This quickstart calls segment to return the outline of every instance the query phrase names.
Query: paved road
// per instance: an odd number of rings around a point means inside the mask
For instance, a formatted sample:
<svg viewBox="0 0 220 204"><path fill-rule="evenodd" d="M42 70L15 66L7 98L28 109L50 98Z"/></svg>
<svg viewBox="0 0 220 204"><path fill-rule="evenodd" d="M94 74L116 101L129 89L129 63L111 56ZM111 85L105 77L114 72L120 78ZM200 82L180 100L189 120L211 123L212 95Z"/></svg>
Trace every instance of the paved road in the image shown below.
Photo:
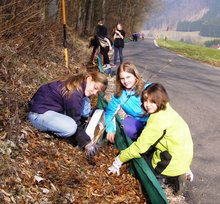
<svg viewBox="0 0 220 204"><path fill-rule="evenodd" d="M190 127L194 143L194 159L191 168L194 174L195 178L194 182L189 185L189 191L187 197L188 203L203 204L220 204L220 68L215 68L177 55L164 49L159 48L155 46L152 39L148 39L143 41L127 43L124 52L124 61L131 61L135 63L142 74L143 72L143 78L147 79L151 77L150 81L155 82L161 82L166 88L170 97L172 106L176 109L187 122Z"/></svg>

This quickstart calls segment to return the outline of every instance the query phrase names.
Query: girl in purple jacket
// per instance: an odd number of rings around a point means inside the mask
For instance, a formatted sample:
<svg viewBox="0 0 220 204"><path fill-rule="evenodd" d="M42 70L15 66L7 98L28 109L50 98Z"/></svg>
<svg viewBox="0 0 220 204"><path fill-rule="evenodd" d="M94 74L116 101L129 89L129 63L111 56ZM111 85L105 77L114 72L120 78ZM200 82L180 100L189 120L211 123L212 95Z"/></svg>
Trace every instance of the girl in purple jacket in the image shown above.
<svg viewBox="0 0 220 204"><path fill-rule="evenodd" d="M101 73L97 72L91 73L84 73L73 75L68 78L61 80L54 81L41 86L34 95L29 102L29 109L28 118L32 125L38 129L42 131L51 132L60 137L68 137L73 136L77 142L78 146L84 147L91 142L90 138L86 133L84 129L81 121L82 117L89 115L90 109L90 102L89 97L105 90L107 86L107 79L105 75Z"/></svg>

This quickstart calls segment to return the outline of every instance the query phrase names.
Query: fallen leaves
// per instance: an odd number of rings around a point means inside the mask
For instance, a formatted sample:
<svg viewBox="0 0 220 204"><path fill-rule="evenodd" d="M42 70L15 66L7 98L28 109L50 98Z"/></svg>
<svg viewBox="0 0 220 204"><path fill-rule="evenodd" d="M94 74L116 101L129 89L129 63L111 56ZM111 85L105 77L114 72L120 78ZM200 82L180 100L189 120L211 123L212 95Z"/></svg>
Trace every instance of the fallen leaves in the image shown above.
<svg viewBox="0 0 220 204"><path fill-rule="evenodd" d="M115 157L115 151L112 146L106 145L101 148L97 156L95 156L95 166L88 165L84 152L80 149L69 144L65 141L57 138L49 139L45 138L44 134L37 131L29 132L28 127L21 131L26 141L26 144L23 143L22 150L15 159L11 159L9 154L5 154L9 163L0 167L2 176L0 187L2 199L6 202L14 200L15 203L28 202L45 203L95 203L144 203L144 198L139 188L138 181L130 175L124 166L122 170L123 175L119 177L114 175L107 175L107 169ZM7 141L5 149L12 147L15 148L14 143Z"/></svg>
<svg viewBox="0 0 220 204"><path fill-rule="evenodd" d="M69 69L64 68L61 64L62 62L60 54L63 49L60 47L55 49L47 50L42 55L32 57L24 55L18 55L15 59L16 50L7 45L1 45L0 54L1 64L0 73L0 159L0 203L37 203L41 204L66 203L82 204L95 203L103 204L110 203L145 203L146 201L142 193L139 182L128 172L126 164L121 171L121 176L112 175L108 175L107 170L112 163L118 152L112 146L106 144L100 148L98 155L94 157L95 166L89 164L82 150L69 144L66 140L57 138L48 134L40 132L33 128L26 120L27 114L27 102L40 85L57 77L78 71L80 66L75 61L79 58L88 59L88 53L82 53L83 42L77 41L75 46L79 45L73 53L75 55L79 54L77 58L71 58L71 65ZM107 92L109 101L114 88L114 82L115 78L109 78L110 84ZM97 103L97 99L93 98L93 103ZM2 57L6 52L8 57Z"/></svg>

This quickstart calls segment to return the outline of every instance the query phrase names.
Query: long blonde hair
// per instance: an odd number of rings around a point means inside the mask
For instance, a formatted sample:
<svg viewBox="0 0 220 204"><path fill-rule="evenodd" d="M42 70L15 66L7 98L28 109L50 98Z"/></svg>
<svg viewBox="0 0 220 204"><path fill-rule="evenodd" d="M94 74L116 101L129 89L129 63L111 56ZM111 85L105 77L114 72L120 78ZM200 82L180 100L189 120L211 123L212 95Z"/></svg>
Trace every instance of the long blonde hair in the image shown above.
<svg viewBox="0 0 220 204"><path fill-rule="evenodd" d="M101 91L105 91L106 87L107 89L108 82L107 77L102 73L96 71L94 72L89 72L91 73L86 72L82 72L82 73L75 74L67 78L62 80L63 82L64 80L64 85L62 89L62 91L63 95L67 95L67 97L71 95L75 90L80 91L78 92L82 91L82 83L85 82L88 77L91 77L94 82L98 82L102 84Z"/></svg>
<svg viewBox="0 0 220 204"><path fill-rule="evenodd" d="M135 76L136 78L136 82L134 86L135 90L137 95L141 95L145 83L138 71L136 67L133 63L129 62L123 62L118 68L116 76L116 90L115 94L116 98L120 97L122 93L123 90L125 89L121 82L120 77L120 73L123 72L127 72Z"/></svg>

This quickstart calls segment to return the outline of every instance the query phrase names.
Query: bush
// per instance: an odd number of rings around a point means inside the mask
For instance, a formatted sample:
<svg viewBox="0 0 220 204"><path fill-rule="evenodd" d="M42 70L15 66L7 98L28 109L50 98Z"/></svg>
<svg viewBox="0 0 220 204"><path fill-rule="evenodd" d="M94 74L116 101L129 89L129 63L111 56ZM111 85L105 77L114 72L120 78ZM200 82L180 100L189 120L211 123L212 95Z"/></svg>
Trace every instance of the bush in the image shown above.
<svg viewBox="0 0 220 204"><path fill-rule="evenodd" d="M207 41L203 44L207 47L211 47L211 46L220 44L220 39L217 39L213 40Z"/></svg>

